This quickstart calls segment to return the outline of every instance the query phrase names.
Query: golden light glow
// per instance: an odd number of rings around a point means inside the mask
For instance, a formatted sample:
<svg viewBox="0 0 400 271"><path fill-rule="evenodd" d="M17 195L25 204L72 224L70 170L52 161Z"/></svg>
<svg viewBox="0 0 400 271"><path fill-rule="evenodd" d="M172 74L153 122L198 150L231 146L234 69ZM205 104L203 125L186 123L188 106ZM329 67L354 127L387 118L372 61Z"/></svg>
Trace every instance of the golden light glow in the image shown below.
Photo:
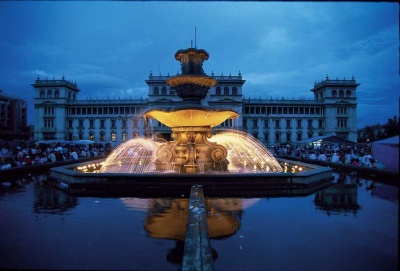
<svg viewBox="0 0 400 271"><path fill-rule="evenodd" d="M209 126L213 127L219 125L227 119L233 119L239 116L239 114L232 110L224 110L216 111L197 109L183 109L181 110L171 111L151 110L145 113L144 117L156 119L160 122L169 127L192 126Z"/></svg>
<svg viewBox="0 0 400 271"><path fill-rule="evenodd" d="M210 87L214 86L217 84L217 80L211 77L206 76L186 75L179 75L181 76L177 76L169 78L166 82L170 86L174 87L185 84L193 84L201 86Z"/></svg>

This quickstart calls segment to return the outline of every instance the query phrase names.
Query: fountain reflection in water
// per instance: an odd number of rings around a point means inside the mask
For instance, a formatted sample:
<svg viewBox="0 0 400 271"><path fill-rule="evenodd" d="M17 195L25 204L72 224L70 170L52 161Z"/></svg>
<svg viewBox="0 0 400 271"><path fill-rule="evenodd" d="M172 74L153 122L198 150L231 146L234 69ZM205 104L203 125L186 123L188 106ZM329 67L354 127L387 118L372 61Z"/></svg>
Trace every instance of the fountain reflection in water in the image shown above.
<svg viewBox="0 0 400 271"><path fill-rule="evenodd" d="M223 173L234 172L246 173L265 172L282 172L281 166L271 153L257 140L248 134L243 132L232 130L222 130L212 137L214 142L225 147L227 151L228 170L223 171L223 165L220 166L216 165L215 168L222 168L219 172ZM137 138L125 142L116 147L104 162L101 170L102 172L119 173L176 173L174 170L174 162L168 163L163 167L157 169L154 162L157 159L156 150L165 143L153 139ZM197 172L204 173L204 166L199 162Z"/></svg>

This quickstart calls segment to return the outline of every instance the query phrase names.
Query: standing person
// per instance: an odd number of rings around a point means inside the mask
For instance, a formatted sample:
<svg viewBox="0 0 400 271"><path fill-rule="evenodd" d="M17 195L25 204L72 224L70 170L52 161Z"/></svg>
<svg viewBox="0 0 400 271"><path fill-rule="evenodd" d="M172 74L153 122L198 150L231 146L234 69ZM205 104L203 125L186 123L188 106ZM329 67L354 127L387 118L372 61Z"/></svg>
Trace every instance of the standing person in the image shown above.
<svg viewBox="0 0 400 271"><path fill-rule="evenodd" d="M51 151L48 157L48 161L51 162L56 162L56 157L54 153L54 151Z"/></svg>
<svg viewBox="0 0 400 271"><path fill-rule="evenodd" d="M339 161L339 157L336 152L335 152L332 157L331 160L331 162L338 163Z"/></svg>
<svg viewBox="0 0 400 271"><path fill-rule="evenodd" d="M326 161L327 159L326 155L323 153L322 153L318 156L318 160L322 161Z"/></svg>
<svg viewBox="0 0 400 271"><path fill-rule="evenodd" d="M371 156L369 152L365 152L367 153L365 154L362 161L363 165L368 166L370 166L370 161L368 160L373 158L372 155Z"/></svg>

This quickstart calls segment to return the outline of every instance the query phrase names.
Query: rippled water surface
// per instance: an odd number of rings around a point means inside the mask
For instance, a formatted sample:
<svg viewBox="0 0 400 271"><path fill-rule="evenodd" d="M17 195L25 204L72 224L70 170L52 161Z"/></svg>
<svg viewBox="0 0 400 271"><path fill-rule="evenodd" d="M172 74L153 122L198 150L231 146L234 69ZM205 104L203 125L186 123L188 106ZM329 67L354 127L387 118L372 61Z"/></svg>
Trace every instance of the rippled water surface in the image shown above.
<svg viewBox="0 0 400 271"><path fill-rule="evenodd" d="M214 257L214 270L397 270L398 260L398 188L377 182L371 187L372 181L347 176L343 178L344 182L305 197L243 198L219 198L207 199L208 223ZM0 196L0 269L54 269L180 270L182 258L188 202L188 198L119 198L75 197L43 185L40 176L31 179L19 180L2 184Z"/></svg>

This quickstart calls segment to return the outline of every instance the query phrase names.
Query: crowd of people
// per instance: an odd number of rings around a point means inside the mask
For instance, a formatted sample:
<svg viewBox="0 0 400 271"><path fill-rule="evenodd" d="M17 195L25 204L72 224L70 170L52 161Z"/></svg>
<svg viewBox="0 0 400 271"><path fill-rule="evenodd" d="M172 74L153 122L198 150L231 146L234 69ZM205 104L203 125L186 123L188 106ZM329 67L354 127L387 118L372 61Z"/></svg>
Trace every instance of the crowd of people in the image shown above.
<svg viewBox="0 0 400 271"><path fill-rule="evenodd" d="M18 167L34 165L60 161L71 160L71 159L76 160L80 158L91 157L95 157L99 155L103 155L107 152L102 143L89 145L87 144L62 145L59 143L55 144L39 144L32 147L23 146L10 147L5 144L0 147L0 169L3 170Z"/></svg>
<svg viewBox="0 0 400 271"><path fill-rule="evenodd" d="M373 158L370 144L355 144L351 145L347 144L329 143L325 142L320 144L294 144L278 145L274 147L274 155L283 155L292 156L330 162L347 164L356 166L377 167L377 161Z"/></svg>
<svg viewBox="0 0 400 271"><path fill-rule="evenodd" d="M11 148L4 144L0 148L0 169L2 170L11 168L73 159L76 160L80 158L91 157L107 154L105 146L101 143L89 145L85 144L68 145L54 144L47 145L36 145L33 147L24 147L18 146ZM276 145L274 148L274 155L283 156L292 156L339 163L349 164L357 166L377 167L377 161L372 157L370 144L352 144L354 145L332 143L310 144L306 143L304 144L294 144Z"/></svg>

